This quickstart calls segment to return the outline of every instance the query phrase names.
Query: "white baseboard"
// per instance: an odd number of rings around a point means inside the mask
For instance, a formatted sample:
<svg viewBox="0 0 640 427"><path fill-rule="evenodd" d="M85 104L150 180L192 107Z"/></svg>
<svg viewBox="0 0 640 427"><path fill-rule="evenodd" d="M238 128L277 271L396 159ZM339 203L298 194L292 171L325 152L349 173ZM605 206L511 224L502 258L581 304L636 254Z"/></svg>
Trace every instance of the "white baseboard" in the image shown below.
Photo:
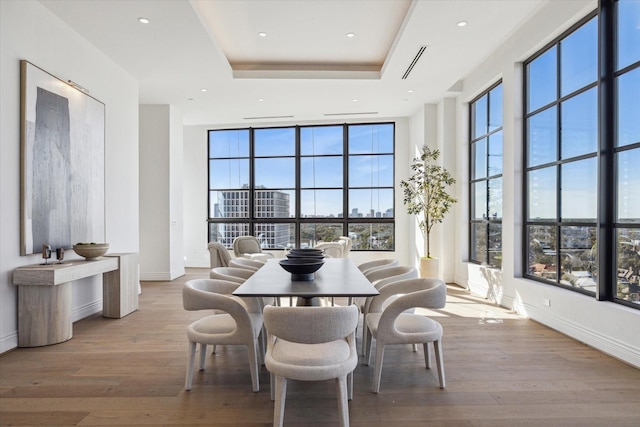
<svg viewBox="0 0 640 427"><path fill-rule="evenodd" d="M0 354L4 353L17 347L18 345L18 336L17 331L9 334L3 337L0 337Z"/></svg>
<svg viewBox="0 0 640 427"><path fill-rule="evenodd" d="M101 313L103 309L103 303L102 299L94 301L81 306L77 307L72 310L71 317L72 323L83 319L97 313Z"/></svg>

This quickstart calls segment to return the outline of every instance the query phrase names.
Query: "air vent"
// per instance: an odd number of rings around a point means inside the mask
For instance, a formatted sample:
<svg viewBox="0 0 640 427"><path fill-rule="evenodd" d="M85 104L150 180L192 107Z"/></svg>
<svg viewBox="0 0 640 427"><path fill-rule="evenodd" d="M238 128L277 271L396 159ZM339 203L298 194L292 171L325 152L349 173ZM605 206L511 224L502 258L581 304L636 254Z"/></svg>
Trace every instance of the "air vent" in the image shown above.
<svg viewBox="0 0 640 427"><path fill-rule="evenodd" d="M407 79L407 78L421 57L425 50L426 50L427 46L420 46L419 50L410 64L402 77L402 79Z"/></svg>
<svg viewBox="0 0 640 427"><path fill-rule="evenodd" d="M356 115L374 115L379 113L377 112L354 112L348 113L350 112L345 112L343 113L325 113L324 116L337 116Z"/></svg>
<svg viewBox="0 0 640 427"><path fill-rule="evenodd" d="M295 116L291 115L284 115L280 116L270 116L250 117L245 117L242 119L247 120L253 120L272 119L277 119L292 118Z"/></svg>

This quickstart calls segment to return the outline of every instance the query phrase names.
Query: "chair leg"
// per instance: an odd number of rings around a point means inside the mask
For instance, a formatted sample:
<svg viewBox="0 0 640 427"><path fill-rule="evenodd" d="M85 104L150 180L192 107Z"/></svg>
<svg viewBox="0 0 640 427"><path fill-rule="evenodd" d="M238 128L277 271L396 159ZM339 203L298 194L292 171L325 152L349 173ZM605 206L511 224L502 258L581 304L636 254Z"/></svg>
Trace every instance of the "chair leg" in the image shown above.
<svg viewBox="0 0 640 427"><path fill-rule="evenodd" d="M366 312L363 312L362 317L362 354L365 354L368 343L367 340L369 330L368 329L366 321Z"/></svg>
<svg viewBox="0 0 640 427"><path fill-rule="evenodd" d="M274 374L270 373L270 397L273 402L275 399L275 378Z"/></svg>
<svg viewBox="0 0 640 427"><path fill-rule="evenodd" d="M431 369L431 355L428 342L424 343L423 344L424 355L425 365L426 369Z"/></svg>
<svg viewBox="0 0 640 427"><path fill-rule="evenodd" d="M363 364L367 366L370 365L371 352L372 348L373 341L373 337L370 330L367 327L367 335L366 333L367 338L367 342L368 344L365 351Z"/></svg>
<svg viewBox="0 0 640 427"><path fill-rule="evenodd" d="M194 342L188 342L188 360L186 376L185 381L185 390L190 390L192 386L192 381L193 371L195 363L196 343Z"/></svg>
<svg viewBox="0 0 640 427"><path fill-rule="evenodd" d="M212 347L212 354L215 354L217 349L217 347L218 346L214 345Z"/></svg>
<svg viewBox="0 0 640 427"><path fill-rule="evenodd" d="M376 356L374 372L373 392L378 393L379 391L384 354L385 347L383 343L377 342L376 352Z"/></svg>
<svg viewBox="0 0 640 427"><path fill-rule="evenodd" d="M285 404L286 397L287 379L280 376L274 375L275 379L275 391L274 416L273 427L282 427L283 425Z"/></svg>
<svg viewBox="0 0 640 427"><path fill-rule="evenodd" d="M199 365L199 371L205 370L204 369L206 358L206 351L207 345L202 343L200 345Z"/></svg>
<svg viewBox="0 0 640 427"><path fill-rule="evenodd" d="M247 349L248 356L253 389L254 393L259 391L259 385L258 362L258 350L256 341L252 340Z"/></svg>
<svg viewBox="0 0 640 427"><path fill-rule="evenodd" d="M417 352L417 344L413 343L415 344L412 344L412 348L413 352Z"/></svg>
<svg viewBox="0 0 640 427"><path fill-rule="evenodd" d="M348 400L353 400L353 371L347 375L347 380L348 396Z"/></svg>
<svg viewBox="0 0 640 427"><path fill-rule="evenodd" d="M442 345L441 340L436 340L438 341L434 341L434 348L436 357L436 361L439 379L441 389L444 389L446 385L445 380L445 374L444 369L442 349Z"/></svg>
<svg viewBox="0 0 640 427"><path fill-rule="evenodd" d="M347 376L343 376L336 379L337 390L338 400L338 414L341 427L349 427L348 397L347 384Z"/></svg>

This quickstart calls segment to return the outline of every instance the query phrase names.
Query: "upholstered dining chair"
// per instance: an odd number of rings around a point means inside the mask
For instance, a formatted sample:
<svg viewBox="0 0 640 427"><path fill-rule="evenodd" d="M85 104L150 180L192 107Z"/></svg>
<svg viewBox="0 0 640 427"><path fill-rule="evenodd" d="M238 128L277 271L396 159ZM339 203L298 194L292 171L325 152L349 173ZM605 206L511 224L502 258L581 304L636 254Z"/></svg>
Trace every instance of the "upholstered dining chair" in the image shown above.
<svg viewBox="0 0 640 427"><path fill-rule="evenodd" d="M444 282L438 279L426 278L418 278L399 281L391 283L380 289L380 294L372 298L366 322L367 339L368 343L364 358L365 364L369 364L371 353L372 341L376 340L376 353L373 384L373 393L379 393L385 346L403 344L423 344L425 364L427 369L431 369L431 360L428 344L433 342L435 352L440 388L445 388L445 377L441 339L443 335L443 328L438 322L424 315L405 312L417 308L436 309L443 308L446 303L446 286ZM402 294L387 305L384 304L389 298Z"/></svg>
<svg viewBox="0 0 640 427"><path fill-rule="evenodd" d="M270 253L263 252L259 240L254 236L237 236L233 242L233 247L235 258L245 258L266 261L274 256Z"/></svg>
<svg viewBox="0 0 640 427"><path fill-rule="evenodd" d="M265 262L261 261L244 258L233 258L229 263L229 267L238 268L242 268L251 270L255 272L259 269L264 266Z"/></svg>
<svg viewBox="0 0 640 427"><path fill-rule="evenodd" d="M373 285L378 291L385 286L390 283L402 280L418 278L419 274L418 270L414 267L408 266L394 266L377 269L364 275L371 281ZM363 317L362 326L363 324L362 337L362 352L364 355L367 344L366 326L366 318L369 311L369 307L372 297L363 298L358 300L358 305Z"/></svg>
<svg viewBox="0 0 640 427"><path fill-rule="evenodd" d="M216 267L211 270L209 275L211 279L225 280L241 284L254 274L256 272L244 268L224 267Z"/></svg>
<svg viewBox="0 0 640 427"><path fill-rule="evenodd" d="M239 285L243 283L258 270L251 270L246 268L226 267L219 267L211 270L210 273L210 278L213 279L224 280L234 282ZM280 305L280 298L265 297L262 299L264 305L275 303L276 305Z"/></svg>
<svg viewBox="0 0 640 427"><path fill-rule="evenodd" d="M357 267L364 275L377 269L388 267L396 266L400 265L399 260L395 259L386 258L384 259L379 259L361 263Z"/></svg>
<svg viewBox="0 0 640 427"><path fill-rule="evenodd" d="M345 236L341 236L339 237L338 238L338 242L343 244L344 245L342 257L349 257L352 246L352 239L349 237Z"/></svg>
<svg viewBox="0 0 640 427"><path fill-rule="evenodd" d="M266 306L264 310L264 320L267 333L267 347L264 364L271 375L271 396L274 402L274 426L283 426L287 384L288 379L303 381L319 381L335 379L338 397L338 413L340 426L349 426L348 400L352 398L353 389L352 374L358 363L358 357L355 345L355 330L358 320L358 310L354 305L330 307L282 307Z"/></svg>
<svg viewBox="0 0 640 427"><path fill-rule="evenodd" d="M241 301L230 296L237 287L236 283L221 280L205 279L194 279L186 282L183 288L183 309L191 311L213 309L219 313L207 316L190 324L187 329L189 348L187 370L185 382L185 390L191 390L195 360L196 346L200 343L199 369L204 370L207 345L243 345L247 347L253 392L259 391L259 385L258 366L264 352L264 344L262 339L263 321L261 306L256 298L245 298Z"/></svg>
<svg viewBox="0 0 640 427"><path fill-rule="evenodd" d="M339 258L343 257L344 245L338 242L320 242L313 247L317 249L322 249L325 256L332 258Z"/></svg>
<svg viewBox="0 0 640 427"><path fill-rule="evenodd" d="M210 254L210 268L221 267L227 267L231 260L231 256L225 246L220 243L216 242L208 242L208 250Z"/></svg>

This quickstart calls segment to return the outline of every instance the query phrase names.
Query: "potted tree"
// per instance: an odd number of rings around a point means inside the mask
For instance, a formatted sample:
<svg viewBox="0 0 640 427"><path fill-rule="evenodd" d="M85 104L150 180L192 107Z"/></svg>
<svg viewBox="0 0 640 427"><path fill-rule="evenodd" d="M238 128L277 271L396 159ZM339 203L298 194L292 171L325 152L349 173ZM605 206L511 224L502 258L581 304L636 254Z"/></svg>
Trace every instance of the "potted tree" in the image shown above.
<svg viewBox="0 0 640 427"><path fill-rule="evenodd" d="M430 234L434 225L442 222L449 209L457 200L447 193L447 188L455 183L455 180L448 171L436 162L440 154L438 149L432 150L424 144L421 156L414 158L411 167L411 175L407 181L403 180L399 183L403 191L403 201L409 215L417 215L419 228L425 234L425 255L420 258L420 271L422 277L437 277L439 260L431 256L430 247Z"/></svg>

